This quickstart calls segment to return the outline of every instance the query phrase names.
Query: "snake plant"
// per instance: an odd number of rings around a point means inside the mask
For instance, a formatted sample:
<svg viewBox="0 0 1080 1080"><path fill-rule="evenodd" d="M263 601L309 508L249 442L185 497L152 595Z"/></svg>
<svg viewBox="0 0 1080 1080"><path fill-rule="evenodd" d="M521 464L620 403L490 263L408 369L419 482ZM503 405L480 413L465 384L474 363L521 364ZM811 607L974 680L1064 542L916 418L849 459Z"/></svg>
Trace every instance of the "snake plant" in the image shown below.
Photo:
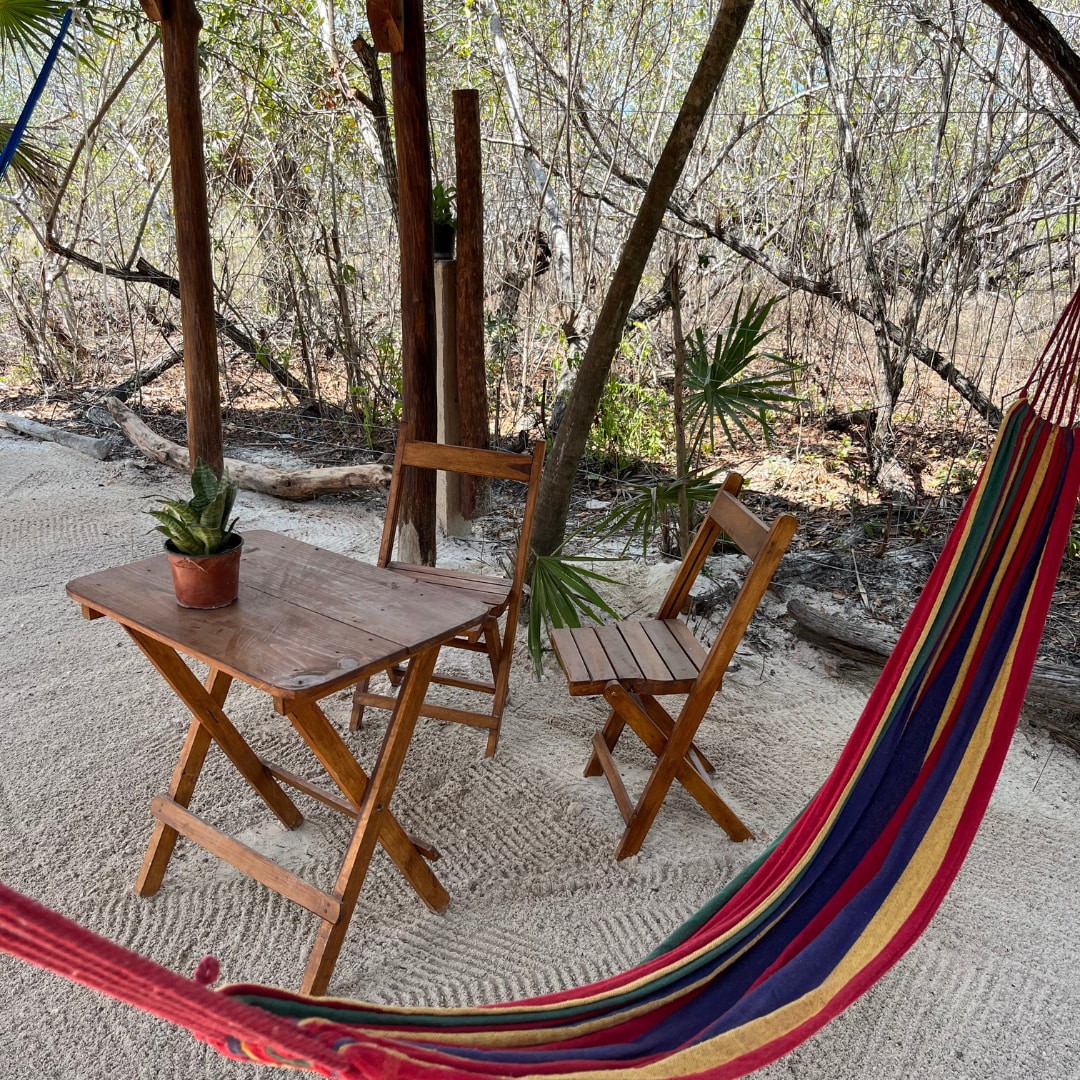
<svg viewBox="0 0 1080 1080"><path fill-rule="evenodd" d="M176 550L187 555L199 557L219 553L233 541L236 518L228 521L239 486L224 471L220 479L208 464L200 457L191 475L192 498L187 501L160 497L165 507L146 511L160 523L155 528L164 535Z"/></svg>

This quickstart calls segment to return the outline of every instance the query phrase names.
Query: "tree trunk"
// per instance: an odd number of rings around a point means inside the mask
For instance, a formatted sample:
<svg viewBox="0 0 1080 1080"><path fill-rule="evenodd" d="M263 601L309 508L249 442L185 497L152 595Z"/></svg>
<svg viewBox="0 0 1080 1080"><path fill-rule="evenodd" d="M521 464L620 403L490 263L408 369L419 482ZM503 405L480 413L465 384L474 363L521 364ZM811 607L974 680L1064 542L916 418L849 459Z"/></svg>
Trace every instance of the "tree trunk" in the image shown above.
<svg viewBox="0 0 1080 1080"><path fill-rule="evenodd" d="M833 104L841 162L848 188L852 218L861 253L869 291L877 359L874 375L874 414L868 448L872 481L886 493L914 497L913 486L896 459L893 415L903 386L906 355L901 349L894 353L887 327L888 320L884 286L871 231L869 214L864 196L862 168L847 104L847 94L836 69L831 31L821 23L813 6L806 0L794 0L795 7L811 32L823 62Z"/></svg>
<svg viewBox="0 0 1080 1080"><path fill-rule="evenodd" d="M1080 58L1047 16L1031 0L984 0L985 5L996 12L1019 39L1031 49L1057 78L1079 112L1080 110Z"/></svg>
<svg viewBox="0 0 1080 1080"><path fill-rule="evenodd" d="M754 0L723 0L701 58L625 244L579 370L567 408L546 463L539 493L532 545L536 555L554 554L563 540L573 483L624 325L670 199L708 109L721 82L752 7Z"/></svg>

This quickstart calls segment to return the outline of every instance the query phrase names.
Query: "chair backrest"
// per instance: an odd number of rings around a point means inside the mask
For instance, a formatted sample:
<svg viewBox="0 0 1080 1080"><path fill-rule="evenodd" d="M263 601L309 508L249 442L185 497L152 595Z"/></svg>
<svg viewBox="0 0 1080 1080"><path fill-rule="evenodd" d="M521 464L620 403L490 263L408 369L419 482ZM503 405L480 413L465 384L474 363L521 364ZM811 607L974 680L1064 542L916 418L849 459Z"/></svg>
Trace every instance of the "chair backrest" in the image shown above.
<svg viewBox="0 0 1080 1080"><path fill-rule="evenodd" d="M724 674L753 614L794 534L797 522L791 514L780 514L770 527L738 499L744 478L732 472L724 481L692 543L658 613L660 619L676 619L685 607L692 586L720 534L726 534L752 561L683 709L683 713L704 711L719 688Z"/></svg>
<svg viewBox="0 0 1080 1080"><path fill-rule="evenodd" d="M517 454L499 450L479 449L415 440L411 436L411 424L404 423L400 426L377 565L388 566L391 560L403 498L405 469L414 468L519 482L528 485L514 568L510 617L516 617L516 608L523 588L536 503L546 447L543 441L536 441L530 454Z"/></svg>

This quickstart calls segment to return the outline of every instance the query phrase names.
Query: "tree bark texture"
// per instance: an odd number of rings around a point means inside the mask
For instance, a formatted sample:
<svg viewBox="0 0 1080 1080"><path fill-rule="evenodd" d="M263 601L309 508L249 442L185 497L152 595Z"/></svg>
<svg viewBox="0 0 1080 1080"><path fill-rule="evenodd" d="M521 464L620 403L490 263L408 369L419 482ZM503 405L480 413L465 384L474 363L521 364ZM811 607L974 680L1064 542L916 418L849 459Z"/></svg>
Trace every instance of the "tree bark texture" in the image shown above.
<svg viewBox="0 0 1080 1080"><path fill-rule="evenodd" d="M899 633L893 627L873 620L855 622L833 613L826 613L800 600L792 599L786 609L795 621L800 635L815 644L823 646L841 655L881 667L895 648ZM1025 698L1029 703L1073 710L1080 709L1080 678L1073 669L1037 660Z"/></svg>
<svg viewBox="0 0 1080 1080"><path fill-rule="evenodd" d="M192 0L171 0L163 6L161 26L180 294L181 316L185 345L186 404L189 448L193 461L202 458L219 474L222 468L221 408L212 268L197 54L198 37L203 23Z"/></svg>
<svg viewBox="0 0 1080 1080"><path fill-rule="evenodd" d="M723 0L697 68L626 241L581 364L572 393L545 466L539 493L532 545L536 555L554 554L563 540L573 483L625 323L670 199L753 6L753 0Z"/></svg>
<svg viewBox="0 0 1080 1080"><path fill-rule="evenodd" d="M360 100L370 115L380 148L381 162L387 190L395 220L399 219L399 186L397 165L383 82L376 50L361 34L351 44L367 74L370 94L359 94Z"/></svg>
<svg viewBox="0 0 1080 1080"><path fill-rule="evenodd" d="M985 5L997 13L1018 38L1031 49L1057 78L1076 108L1080 113L1080 58L1049 18L1031 0L984 0Z"/></svg>
<svg viewBox="0 0 1080 1080"><path fill-rule="evenodd" d="M411 423L415 439L433 441L437 438L436 378L437 372L430 143L426 82L426 51L422 0L404 0L404 49L390 55L400 202L400 230L402 331L402 376L403 419ZM423 564L435 563L435 476L428 471L411 470L405 484L401 528L403 544L414 538L418 557Z"/></svg>
<svg viewBox="0 0 1080 1080"><path fill-rule="evenodd" d="M39 441L51 441L102 460L107 459L113 451L108 439L88 437L62 428L48 426L21 416L0 412L0 428L4 428Z"/></svg>
<svg viewBox="0 0 1080 1080"><path fill-rule="evenodd" d="M483 208L479 96L474 88L453 91L457 202L456 293L456 359L461 446L488 448L489 430L484 324ZM486 502L486 486L481 477L461 476L461 513L466 520L474 518Z"/></svg>

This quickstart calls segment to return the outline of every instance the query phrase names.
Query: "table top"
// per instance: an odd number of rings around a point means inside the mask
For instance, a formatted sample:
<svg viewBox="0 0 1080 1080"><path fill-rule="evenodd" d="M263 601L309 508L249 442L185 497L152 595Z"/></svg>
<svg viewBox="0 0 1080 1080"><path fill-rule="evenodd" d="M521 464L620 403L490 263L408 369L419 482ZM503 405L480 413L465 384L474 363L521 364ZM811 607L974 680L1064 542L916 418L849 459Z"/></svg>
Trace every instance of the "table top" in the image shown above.
<svg viewBox="0 0 1080 1080"><path fill-rule="evenodd" d="M244 532L239 599L224 609L204 610L185 609L176 603L168 561L164 554L75 579L66 584L67 595L83 606L144 633L276 697L317 699L478 624L488 610L488 605L447 588L411 580L403 575L269 531Z"/></svg>

